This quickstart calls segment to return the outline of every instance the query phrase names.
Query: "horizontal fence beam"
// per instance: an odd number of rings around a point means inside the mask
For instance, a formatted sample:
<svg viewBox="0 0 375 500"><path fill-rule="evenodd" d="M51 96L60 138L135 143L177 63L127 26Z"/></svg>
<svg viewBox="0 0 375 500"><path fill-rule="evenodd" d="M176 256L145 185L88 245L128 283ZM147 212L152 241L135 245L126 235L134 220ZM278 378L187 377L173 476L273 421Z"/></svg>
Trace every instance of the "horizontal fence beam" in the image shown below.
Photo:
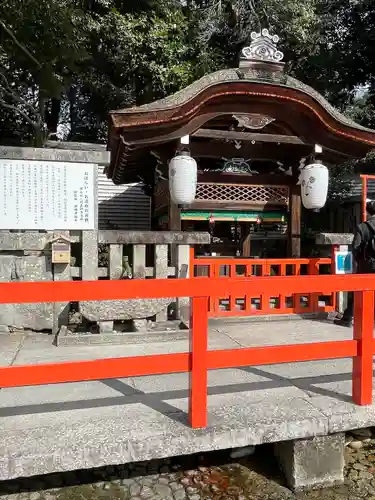
<svg viewBox="0 0 375 500"><path fill-rule="evenodd" d="M77 278L81 278L82 276L82 267L71 267L71 277ZM107 267L97 267L98 271L97 274L98 278L101 277L108 277L108 272L109 272ZM145 276L148 277L154 277L155 272L154 267L145 267ZM170 266L169 268L168 266L168 276L170 276L174 277L176 274L176 269L174 266Z"/></svg>
<svg viewBox="0 0 375 500"><path fill-rule="evenodd" d="M218 265L231 265L235 266L252 265L263 265L268 264L272 266L289 265L313 265L311 264L320 265L331 264L332 260L331 258L302 258L268 259L246 258L239 258L233 259L223 258L219 258L208 256L193 257L194 266L205 266L213 264Z"/></svg>
<svg viewBox="0 0 375 500"><path fill-rule="evenodd" d="M362 275L325 275L254 277L235 279L223 277L219 278L210 278L204 277L181 279L116 280L96 281L35 282L22 282L0 283L0 303L30 303L53 302L86 301L115 300L142 299L174 297L226 297L229 293L234 296L265 294L271 297L282 294L287 295L309 293L329 294L342 291L370 291L375 290L375 276L368 274Z"/></svg>
<svg viewBox="0 0 375 500"><path fill-rule="evenodd" d="M101 359L89 361L79 361L4 367L0 367L0 388L6 388L24 386L77 382L152 375L189 372L191 368L191 352L182 353ZM287 345L207 351L207 370L248 366L256 366L279 363L310 361L325 359L335 359L358 356L358 342L354 340L328 342L293 345Z"/></svg>
<svg viewBox="0 0 375 500"><path fill-rule="evenodd" d="M114 230L98 230L98 242L102 244L154 244L152 245L163 244L190 245L202 245L210 243L210 234L207 232L193 232L171 231L136 231Z"/></svg>

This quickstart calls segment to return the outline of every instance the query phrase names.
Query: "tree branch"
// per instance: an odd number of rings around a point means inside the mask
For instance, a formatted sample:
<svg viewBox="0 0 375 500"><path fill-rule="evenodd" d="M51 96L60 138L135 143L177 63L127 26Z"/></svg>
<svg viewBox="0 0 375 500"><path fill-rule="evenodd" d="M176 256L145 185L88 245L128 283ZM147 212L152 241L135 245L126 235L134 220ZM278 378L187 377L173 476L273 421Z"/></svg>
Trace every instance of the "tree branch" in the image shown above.
<svg viewBox="0 0 375 500"><path fill-rule="evenodd" d="M40 69L43 68L41 64L31 53L17 38L16 36L11 29L6 26L4 22L0 20L0 25L6 33L10 36L13 41L24 54Z"/></svg>
<svg viewBox="0 0 375 500"><path fill-rule="evenodd" d="M24 99L13 91L6 77L3 72L0 71L0 79L2 79L4 83L4 87L1 88L1 84L0 87L0 94L2 93L6 95L12 99L19 104L23 105L24 106L29 109L32 113L38 116L40 115L40 114L32 104L30 104Z"/></svg>
<svg viewBox="0 0 375 500"><path fill-rule="evenodd" d="M0 99L0 107L2 107L9 110L19 114L35 129L37 129L41 127L41 122L40 120L36 121L33 121L24 111L20 109L16 106L8 103L2 99Z"/></svg>

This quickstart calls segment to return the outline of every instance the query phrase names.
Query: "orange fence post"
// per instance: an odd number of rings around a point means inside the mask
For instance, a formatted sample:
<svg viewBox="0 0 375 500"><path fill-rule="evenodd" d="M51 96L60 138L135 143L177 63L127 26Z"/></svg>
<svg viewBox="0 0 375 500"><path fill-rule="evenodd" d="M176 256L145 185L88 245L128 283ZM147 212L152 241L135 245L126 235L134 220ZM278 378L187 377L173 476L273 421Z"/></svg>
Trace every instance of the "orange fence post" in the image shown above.
<svg viewBox="0 0 375 500"><path fill-rule="evenodd" d="M193 428L202 428L207 426L207 381L208 359L208 297L195 297L191 299L191 321L190 344L191 367L189 381L189 417L190 423Z"/></svg>
<svg viewBox="0 0 375 500"><path fill-rule="evenodd" d="M356 291L354 299L354 338L357 342L358 347L357 354L353 359L353 368L352 381L353 387L352 391L354 404L363 405L367 405L372 403L373 374L373 365L374 343L373 335L374 329L374 291Z"/></svg>
<svg viewBox="0 0 375 500"><path fill-rule="evenodd" d="M319 309L319 294L317 293L312 293L310 294L309 295L309 299L308 308L309 312L317 312ZM318 259L312 259L309 261L308 268L308 275L319 275L319 270Z"/></svg>
<svg viewBox="0 0 375 500"><path fill-rule="evenodd" d="M220 301L218 297L211 295L210 294L209 301L209 310L211 314L212 315L216 315L216 314L220 309ZM208 274L210 278L216 278L220 276L220 265L218 266L214 263L209 263L208 266L209 270Z"/></svg>
<svg viewBox="0 0 375 500"><path fill-rule="evenodd" d="M195 250L194 246L190 246L189 255L189 275L190 277L194 277L195 275Z"/></svg>

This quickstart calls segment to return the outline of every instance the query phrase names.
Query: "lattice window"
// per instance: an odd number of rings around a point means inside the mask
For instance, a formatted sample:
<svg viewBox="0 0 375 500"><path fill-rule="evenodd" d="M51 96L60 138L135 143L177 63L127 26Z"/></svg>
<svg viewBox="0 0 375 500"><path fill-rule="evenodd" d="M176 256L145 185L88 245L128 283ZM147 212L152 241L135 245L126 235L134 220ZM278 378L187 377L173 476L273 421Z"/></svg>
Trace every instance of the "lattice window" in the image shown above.
<svg viewBox="0 0 375 500"><path fill-rule="evenodd" d="M288 204L289 196L289 188L285 186L251 185L198 183L196 197L197 200L223 201L232 201L253 203L257 203L261 204L269 202L276 202Z"/></svg>

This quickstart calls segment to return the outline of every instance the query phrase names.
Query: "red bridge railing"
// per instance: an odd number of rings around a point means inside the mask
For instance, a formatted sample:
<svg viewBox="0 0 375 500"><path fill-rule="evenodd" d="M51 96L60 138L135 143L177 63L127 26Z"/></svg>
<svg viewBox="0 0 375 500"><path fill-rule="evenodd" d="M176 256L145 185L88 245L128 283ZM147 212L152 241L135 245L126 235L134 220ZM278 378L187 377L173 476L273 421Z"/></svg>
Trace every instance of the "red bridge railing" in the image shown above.
<svg viewBox="0 0 375 500"><path fill-rule="evenodd" d="M118 358L6 367L0 367L0 388L130 377L181 372L190 372L189 419L193 428L207 426L207 371L211 369L230 368L243 366L331 359L353 357L353 401L360 405L369 405L372 400L374 340L374 301L375 275L332 275L325 276L262 277L241 279L197 278L168 280L168 279L101 281L0 283L0 303L26 303L137 299L173 297L191 297L191 311L190 352L173 354ZM253 293L270 296L274 295L276 289L282 295L310 293L326 294L347 291L355 291L355 310L354 335L352 340L222 350L208 351L208 302L210 296L224 295L229 291L231 295L241 296Z"/></svg>
<svg viewBox="0 0 375 500"><path fill-rule="evenodd" d="M271 295L257 293L253 290L243 296L232 295L227 288L225 295L217 295L210 297L209 308L209 316L256 316L280 314L298 314L320 312L330 312L336 310L336 294L332 293L325 296L319 296L319 294L311 293L284 295L275 287ZM293 276L331 274L332 258L302 258L280 259L225 258L205 257L195 257L192 247L190 259L191 267L196 277L220 278L236 278L258 276Z"/></svg>

